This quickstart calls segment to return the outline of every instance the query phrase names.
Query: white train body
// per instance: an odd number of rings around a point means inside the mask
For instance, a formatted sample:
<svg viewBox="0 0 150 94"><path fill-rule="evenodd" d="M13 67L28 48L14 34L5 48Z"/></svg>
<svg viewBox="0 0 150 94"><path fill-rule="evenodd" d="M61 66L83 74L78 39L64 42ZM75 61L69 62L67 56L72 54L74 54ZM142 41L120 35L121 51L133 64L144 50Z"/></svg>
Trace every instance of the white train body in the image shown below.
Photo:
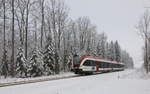
<svg viewBox="0 0 150 94"><path fill-rule="evenodd" d="M87 74L91 73L89 74L96 72L96 73L101 72L99 73L106 72L115 71L119 71L124 70L124 64L119 62L106 60L102 59L95 58L88 56L84 56L80 61L76 63L76 61L73 66L73 71L77 74L84 74L82 73Z"/></svg>

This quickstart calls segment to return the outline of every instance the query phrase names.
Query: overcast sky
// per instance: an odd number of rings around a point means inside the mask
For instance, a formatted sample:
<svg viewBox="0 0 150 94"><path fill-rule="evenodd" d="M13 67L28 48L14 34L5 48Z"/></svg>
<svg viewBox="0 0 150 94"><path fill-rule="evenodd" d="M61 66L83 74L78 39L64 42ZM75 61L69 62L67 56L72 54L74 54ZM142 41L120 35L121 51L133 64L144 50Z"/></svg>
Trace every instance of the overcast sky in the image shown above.
<svg viewBox="0 0 150 94"><path fill-rule="evenodd" d="M81 16L87 16L91 19L92 23L96 25L97 27L97 31L101 33L101 32L105 32L107 34L109 42L111 40L118 40L118 41L121 46L121 48L126 50L132 56L134 60L135 66L139 66L141 64L142 60L142 51L143 41L142 39L138 34L135 27L137 25L140 18L146 9L145 7L150 6L150 0L148 5L148 0L65 0L66 2L66 3L70 9L70 13L69 13L71 18L76 19Z"/></svg>

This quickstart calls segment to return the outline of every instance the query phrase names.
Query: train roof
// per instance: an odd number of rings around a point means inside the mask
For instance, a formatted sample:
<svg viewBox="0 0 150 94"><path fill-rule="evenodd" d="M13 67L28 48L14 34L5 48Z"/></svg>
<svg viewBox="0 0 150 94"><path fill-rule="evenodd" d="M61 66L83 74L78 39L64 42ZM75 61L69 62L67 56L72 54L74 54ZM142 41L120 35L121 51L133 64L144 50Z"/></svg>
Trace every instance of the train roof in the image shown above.
<svg viewBox="0 0 150 94"><path fill-rule="evenodd" d="M123 65L125 64L120 62L107 60L106 59L102 59L97 57L88 56L84 56L83 55L82 60L85 59L92 60L90 59L94 60L93 59L96 61L101 61L111 63L118 64L122 64Z"/></svg>

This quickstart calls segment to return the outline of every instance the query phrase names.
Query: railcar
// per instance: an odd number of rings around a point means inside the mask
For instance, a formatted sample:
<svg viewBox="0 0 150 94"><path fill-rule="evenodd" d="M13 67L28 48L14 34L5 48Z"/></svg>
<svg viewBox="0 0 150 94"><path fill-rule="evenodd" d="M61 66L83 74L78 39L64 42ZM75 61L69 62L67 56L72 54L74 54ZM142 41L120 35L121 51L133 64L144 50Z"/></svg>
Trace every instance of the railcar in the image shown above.
<svg viewBox="0 0 150 94"><path fill-rule="evenodd" d="M72 71L76 74L87 74L100 73L107 72L120 71L124 70L124 64L120 62L105 60L106 59L101 59L89 56L84 56L80 59L78 56L74 57L73 64L73 66Z"/></svg>

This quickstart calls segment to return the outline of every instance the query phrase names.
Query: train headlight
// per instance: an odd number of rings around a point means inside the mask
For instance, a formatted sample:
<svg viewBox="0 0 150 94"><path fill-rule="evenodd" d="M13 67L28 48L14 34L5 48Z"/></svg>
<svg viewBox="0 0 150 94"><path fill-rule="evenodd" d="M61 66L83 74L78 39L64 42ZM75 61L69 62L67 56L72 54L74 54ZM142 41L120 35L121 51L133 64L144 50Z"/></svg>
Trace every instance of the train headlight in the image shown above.
<svg viewBox="0 0 150 94"><path fill-rule="evenodd" d="M86 67L82 66L81 65L80 69L84 69Z"/></svg>

